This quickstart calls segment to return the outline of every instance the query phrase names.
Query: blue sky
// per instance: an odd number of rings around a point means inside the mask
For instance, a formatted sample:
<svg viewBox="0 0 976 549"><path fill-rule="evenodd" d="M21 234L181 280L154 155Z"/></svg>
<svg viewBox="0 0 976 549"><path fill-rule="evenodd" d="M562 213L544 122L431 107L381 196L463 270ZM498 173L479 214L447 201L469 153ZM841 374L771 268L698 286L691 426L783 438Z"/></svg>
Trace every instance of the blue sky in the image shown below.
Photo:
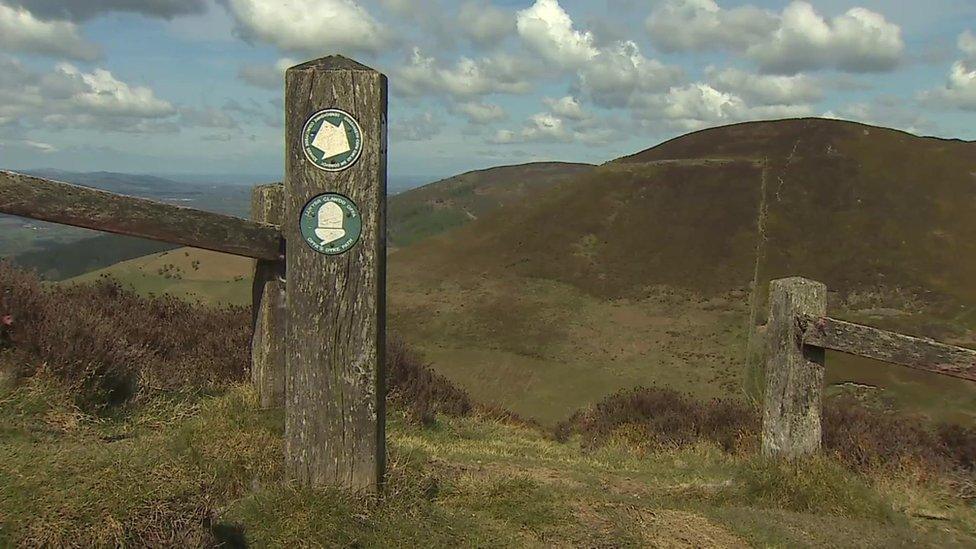
<svg viewBox="0 0 976 549"><path fill-rule="evenodd" d="M976 0L813 0L807 1L633 0L0 0L0 167L14 169L45 167L172 174L253 174L254 178L277 177L282 168L282 87L284 67L338 52L385 72L390 78L390 175L440 176L488 166L543 160L600 162L640 150L691 130L746 120L800 116L831 116L893 127L927 135L976 139Z"/></svg>

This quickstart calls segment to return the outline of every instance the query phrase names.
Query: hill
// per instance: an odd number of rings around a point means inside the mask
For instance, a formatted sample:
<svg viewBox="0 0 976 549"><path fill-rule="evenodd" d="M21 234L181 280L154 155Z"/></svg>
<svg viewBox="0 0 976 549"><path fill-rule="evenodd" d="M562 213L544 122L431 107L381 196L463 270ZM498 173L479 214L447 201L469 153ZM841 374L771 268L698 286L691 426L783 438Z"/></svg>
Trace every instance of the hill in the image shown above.
<svg viewBox="0 0 976 549"><path fill-rule="evenodd" d="M9 258L14 263L21 267L34 270L44 279L50 281L58 281L86 274L124 261L174 249L179 246L171 244L127 236L104 233L88 237L76 241L60 242L45 241L37 243L37 247Z"/></svg>
<svg viewBox="0 0 976 549"><path fill-rule="evenodd" d="M446 234L428 239L390 257L392 322L431 357L438 369L474 393L497 399L521 413L549 420L569 410L568 402L590 401L619 386L660 383L706 397L738 395L748 379L746 365L753 277L758 279L759 312L766 280L799 274L828 283L832 315L968 345L976 345L976 218L970 214L976 194L976 143L932 139L835 120L806 119L739 124L690 134L641 153L613 161ZM976 387L831 353L827 376L833 390L849 390L853 382L866 387L864 396L966 421L976 419ZM761 214L765 233L758 235Z"/></svg>
<svg viewBox="0 0 976 549"><path fill-rule="evenodd" d="M739 287L751 281L756 260L757 218L766 196L764 278L798 274L825 282L838 293L884 285L974 303L976 298L976 217L970 215L976 190L976 143L920 138L905 133L834 120L804 119L742 124L696 132L635 155L618 159L578 178L443 239L426 243L410 255L429 267L466 265L469 272L490 273L512 270L523 276L561 280L592 294L608 297L631 297L647 285L663 283L709 292Z"/></svg>
<svg viewBox="0 0 976 549"><path fill-rule="evenodd" d="M178 248L124 261L68 279L65 284L89 283L108 277L118 280L128 287L143 295L155 295L168 294L185 299L213 305L246 305L250 303L251 281L253 261L247 258L194 248Z"/></svg>
<svg viewBox="0 0 976 549"><path fill-rule="evenodd" d="M831 315L965 345L976 346L976 218L970 215L976 193L976 143L921 138L901 132L835 120L805 119L740 124L693 133L637 153L503 200L451 230L429 236L389 255L389 323L429 357L436 369L477 397L548 423L558 422L579 407L618 390L639 385L663 385L702 397L755 397L749 346L753 309L761 316L765 282L779 276L804 275L829 284ZM937 376L831 353L827 373L830 393L850 393L884 407L905 408L960 422L976 421L976 387ZM402 195L425 208L449 195L450 182ZM426 209L395 208L396 196L390 202L391 217L414 211L419 224Z"/></svg>
<svg viewBox="0 0 976 549"><path fill-rule="evenodd" d="M506 207L522 200L531 192L549 187L591 170L594 166L587 164L552 162L540 162L518 165L497 167L469 172L405 191L390 198L388 206L389 217L388 238L391 246L403 247L422 239L463 225L493 210Z"/></svg>

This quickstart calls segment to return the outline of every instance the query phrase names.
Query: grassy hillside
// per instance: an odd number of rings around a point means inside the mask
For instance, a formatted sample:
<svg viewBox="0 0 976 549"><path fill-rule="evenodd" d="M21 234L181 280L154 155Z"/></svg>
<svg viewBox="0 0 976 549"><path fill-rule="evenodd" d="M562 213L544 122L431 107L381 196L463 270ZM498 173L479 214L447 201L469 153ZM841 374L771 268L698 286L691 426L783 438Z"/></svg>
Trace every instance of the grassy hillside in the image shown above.
<svg viewBox="0 0 976 549"><path fill-rule="evenodd" d="M748 345L753 304L761 321L765 281L778 276L805 275L829 284L831 315L976 347L976 217L970 215L976 194L976 143L921 138L900 132L834 120L809 119L742 124L697 132L595 168L575 167L582 173L532 189L496 184L486 191L450 180L413 191L390 200L391 226L414 227L414 244L391 252L389 268L390 324L429 357L437 370L478 397L551 424L616 390L637 385L665 385L703 397L756 395ZM850 393L883 406L921 411L934 417L963 422L976 421L976 385L833 353L828 356L829 393ZM457 220L459 204L469 209L471 196L507 196L452 230L421 238L446 227L425 219L439 199ZM143 270L137 285L153 278L153 269ZM758 274L759 290L753 303L752 280ZM466 199L451 203L452 188ZM247 299L246 284L240 284L240 302ZM765 210L763 238L756 231Z"/></svg>
<svg viewBox="0 0 976 549"><path fill-rule="evenodd" d="M522 276L562 280L594 295L629 298L651 284L671 284L705 292L724 291L750 282L756 260L757 219L765 193L766 221L763 278L798 274L824 281L836 292L883 286L932 294L927 299L948 298L964 305L976 303L976 219L970 214L976 195L976 143L920 138L904 133L834 120L809 119L754 123L704 130L610 163L501 212L497 211L444 239L427 242L409 255L439 271L464 266L467 273L492 274L512 271Z"/></svg>
<svg viewBox="0 0 976 549"><path fill-rule="evenodd" d="M9 258L15 263L24 268L34 270L45 280L58 281L81 275L128 260L175 249L177 245L121 235L101 233L78 241L58 242L45 241L36 243L36 248Z"/></svg>
<svg viewBox="0 0 976 549"><path fill-rule="evenodd" d="M947 142L838 121L801 120L745 124L708 130L677 139L642 154L612 162L449 233L426 240L391 256L391 308L407 337L428 352L442 372L475 393L509 402L520 412L549 420L556 413L544 395L567 395L564 403L595 400L614 383L663 383L704 396L742 394L746 364L751 282L758 268L758 311L767 279L800 274L828 283L833 315L976 347L976 277L976 217L967 214L976 196L976 143ZM863 397L962 421L976 420L976 386L832 353L828 359L828 382L839 392L860 383ZM763 239L756 233L762 210L767 211Z"/></svg>
<svg viewBox="0 0 976 549"><path fill-rule="evenodd" d="M824 451L818 457L789 464L763 460L758 453L758 414L751 407L732 401L701 401L660 389L626 390L581 410L552 431L493 406L483 406L430 370L424 359L392 338L386 351L389 474L382 493L371 497L327 488L299 489L284 478L281 410L260 410L248 378L250 315L245 307L202 308L171 297L143 298L114 284L46 285L0 261L0 293L6 318L0 337L0 546L90 547L95 546L172 547L247 546L476 547L623 546L724 547L868 546L966 547L976 538L976 510L973 506L976 430L899 414L881 413L846 399L828 399L824 420Z"/></svg>
<svg viewBox="0 0 976 549"><path fill-rule="evenodd" d="M792 467L763 462L753 454L730 455L708 442L669 449L643 449L621 441L596 449L585 449L578 440L560 444L532 428L476 416L465 418L440 417L432 426L422 427L394 411L388 430L390 449L388 489L382 498L365 498L330 490L300 490L281 483L281 413L259 410L253 392L241 386L212 397L155 400L118 418L98 419L77 412L58 387L37 379L22 387L0 389L0 415L5 425L0 440L0 544L71 546L205 546L218 543L259 546L459 547L636 546L693 547L819 547L856 545L866 547L965 547L976 537L976 515L947 482L906 473L862 477L827 458Z"/></svg>
<svg viewBox="0 0 976 549"><path fill-rule="evenodd" d="M587 164L552 162L534 163L499 167L469 172L404 192L390 198L388 207L389 219L388 236L390 245L396 247L406 246L424 238L461 226L493 210L520 202L531 192L546 188L591 170L594 166Z"/></svg>
<svg viewBox="0 0 976 549"><path fill-rule="evenodd" d="M167 294L186 299L211 304L245 305L250 303L251 279L253 260L247 258L192 248L179 248L125 261L69 279L66 284L87 283L108 277L119 281L143 295Z"/></svg>

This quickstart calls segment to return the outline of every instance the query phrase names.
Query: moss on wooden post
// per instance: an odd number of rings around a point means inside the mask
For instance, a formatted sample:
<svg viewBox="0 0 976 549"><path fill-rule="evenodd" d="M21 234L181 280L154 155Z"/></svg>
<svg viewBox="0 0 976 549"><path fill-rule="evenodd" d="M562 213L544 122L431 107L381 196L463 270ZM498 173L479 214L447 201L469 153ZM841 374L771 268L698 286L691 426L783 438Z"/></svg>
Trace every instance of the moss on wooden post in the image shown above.
<svg viewBox="0 0 976 549"><path fill-rule="evenodd" d="M284 406L285 384L285 359L284 355L285 319L285 262L258 259L255 263L252 287L253 333L251 354L252 382L258 394L260 404L264 409ZM282 184L256 186L252 192L251 210L254 221L278 225L282 223L284 191Z"/></svg>
<svg viewBox="0 0 976 549"><path fill-rule="evenodd" d="M790 458L800 457L817 452L821 445L821 414L825 351L821 348L804 346L802 339L803 333L802 316L822 317L826 315L826 285L799 277L795 277L770 281L769 317L767 325L767 341L762 438L763 455Z"/></svg>
<svg viewBox="0 0 976 549"><path fill-rule="evenodd" d="M385 470L384 348L385 342L385 241L387 80L383 74L338 55L309 62L287 69L285 79L286 140L285 215L282 227L287 243L286 403L285 436L286 470L302 485L332 485L355 490L376 491Z"/></svg>

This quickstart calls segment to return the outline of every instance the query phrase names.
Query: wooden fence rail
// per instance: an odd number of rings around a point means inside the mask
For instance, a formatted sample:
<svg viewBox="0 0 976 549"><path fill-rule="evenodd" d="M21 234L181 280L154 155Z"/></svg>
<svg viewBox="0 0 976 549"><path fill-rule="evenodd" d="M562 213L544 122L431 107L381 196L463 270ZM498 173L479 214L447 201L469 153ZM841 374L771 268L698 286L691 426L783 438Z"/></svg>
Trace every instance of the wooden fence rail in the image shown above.
<svg viewBox="0 0 976 549"><path fill-rule="evenodd" d="M767 338L765 375L766 381L763 411L762 446L764 454L791 458L810 454L819 450L821 443L821 411L826 348L969 381L976 381L976 350L942 343L931 339L906 335L832 318L826 315L826 286L816 281L795 277L770 281L770 311L766 331Z"/></svg>
<svg viewBox="0 0 976 549"><path fill-rule="evenodd" d="M155 201L116 194L105 191L26 175L8 171L0 171L0 212L35 219L125 235L134 236L255 258L277 260L283 253L281 233L277 226Z"/></svg>

